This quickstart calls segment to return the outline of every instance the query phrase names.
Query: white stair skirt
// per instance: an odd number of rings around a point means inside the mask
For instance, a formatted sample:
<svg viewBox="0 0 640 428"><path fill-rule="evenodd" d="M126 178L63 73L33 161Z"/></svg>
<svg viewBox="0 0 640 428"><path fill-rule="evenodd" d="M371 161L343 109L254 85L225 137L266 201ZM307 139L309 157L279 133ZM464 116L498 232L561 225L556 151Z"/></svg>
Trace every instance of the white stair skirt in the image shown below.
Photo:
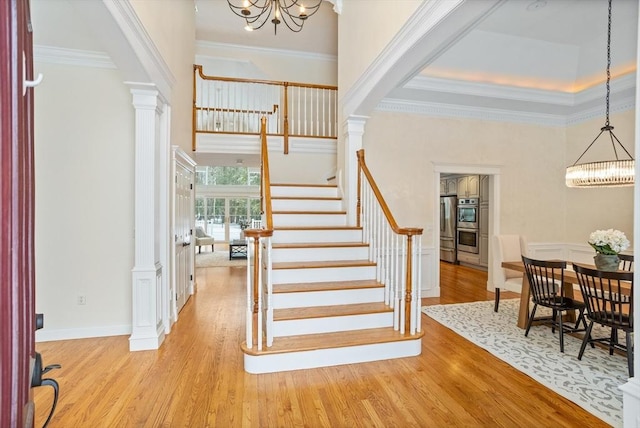
<svg viewBox="0 0 640 428"><path fill-rule="evenodd" d="M245 353L244 358L244 367L246 372L255 374L314 368L392 359L421 355L421 337L414 340L408 340L384 343L379 343L355 346L282 353L267 354L256 356Z"/></svg>

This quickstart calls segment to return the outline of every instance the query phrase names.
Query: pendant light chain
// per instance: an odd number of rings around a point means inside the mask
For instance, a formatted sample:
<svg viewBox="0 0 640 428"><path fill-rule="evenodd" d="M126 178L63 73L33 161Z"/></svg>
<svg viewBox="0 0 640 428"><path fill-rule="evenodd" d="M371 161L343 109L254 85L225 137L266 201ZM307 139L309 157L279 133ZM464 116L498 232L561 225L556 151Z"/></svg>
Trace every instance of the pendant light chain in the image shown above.
<svg viewBox="0 0 640 428"><path fill-rule="evenodd" d="M609 0L608 7L608 28L607 51L607 64L606 73L607 77L606 84L606 119L605 126L608 127L610 123L609 119L610 107L610 77L611 55L611 27L612 5L612 0Z"/></svg>
<svg viewBox="0 0 640 428"><path fill-rule="evenodd" d="M608 0L607 56L606 79L606 122L596 137L572 165L566 168L565 182L568 187L606 187L633 186L635 182L635 160L613 132L614 127L610 125L610 117L611 44L612 12L612 0ZM609 160L590 162L579 164L581 159L605 131L608 134L616 160ZM618 144L630 159L619 159L616 144Z"/></svg>

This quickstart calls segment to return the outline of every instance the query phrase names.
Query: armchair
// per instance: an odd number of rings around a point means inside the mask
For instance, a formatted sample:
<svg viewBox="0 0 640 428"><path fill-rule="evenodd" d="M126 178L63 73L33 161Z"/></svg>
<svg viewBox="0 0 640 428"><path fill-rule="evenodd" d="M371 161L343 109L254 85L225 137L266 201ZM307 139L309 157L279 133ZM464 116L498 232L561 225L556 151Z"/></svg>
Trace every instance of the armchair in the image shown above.
<svg viewBox="0 0 640 428"><path fill-rule="evenodd" d="M214 237L207 235L202 227L196 227L196 234L195 243L198 248L198 253L202 252L201 251L201 246L205 246L210 245L212 246L212 253L214 250Z"/></svg>

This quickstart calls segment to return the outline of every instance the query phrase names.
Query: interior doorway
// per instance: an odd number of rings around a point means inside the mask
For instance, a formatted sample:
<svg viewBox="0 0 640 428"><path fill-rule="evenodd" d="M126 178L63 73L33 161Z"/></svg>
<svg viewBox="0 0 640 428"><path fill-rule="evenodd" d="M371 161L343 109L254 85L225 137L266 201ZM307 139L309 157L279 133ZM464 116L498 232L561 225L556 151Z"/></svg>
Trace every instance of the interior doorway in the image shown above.
<svg viewBox="0 0 640 428"><path fill-rule="evenodd" d="M485 214L488 220L488 238L499 233L500 227L499 209L500 203L500 185L501 169L497 166L467 165L443 164L434 163L434 206L433 218L436 224L440 224L441 207L440 200L441 190L440 186L441 180L444 176L461 176L482 175L487 176L489 197L488 209ZM492 252L490 244L491 239L487 239L487 270L488 274L487 289L493 291ZM435 254L440 255L440 240L441 236L439 227L434 228L434 238ZM440 265L439 260L433 263L435 270L435 286L438 287L437 294L440 295Z"/></svg>

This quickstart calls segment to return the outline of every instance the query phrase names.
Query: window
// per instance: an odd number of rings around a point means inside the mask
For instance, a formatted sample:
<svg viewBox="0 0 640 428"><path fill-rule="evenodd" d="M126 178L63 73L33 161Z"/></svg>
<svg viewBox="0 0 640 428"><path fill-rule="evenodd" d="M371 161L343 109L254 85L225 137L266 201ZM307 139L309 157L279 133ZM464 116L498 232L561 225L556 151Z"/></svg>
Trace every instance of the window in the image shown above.
<svg viewBox="0 0 640 428"><path fill-rule="evenodd" d="M208 186L237 186L241 185L252 186L260 186L260 168L255 168L232 166L198 166L196 169L196 184Z"/></svg>

